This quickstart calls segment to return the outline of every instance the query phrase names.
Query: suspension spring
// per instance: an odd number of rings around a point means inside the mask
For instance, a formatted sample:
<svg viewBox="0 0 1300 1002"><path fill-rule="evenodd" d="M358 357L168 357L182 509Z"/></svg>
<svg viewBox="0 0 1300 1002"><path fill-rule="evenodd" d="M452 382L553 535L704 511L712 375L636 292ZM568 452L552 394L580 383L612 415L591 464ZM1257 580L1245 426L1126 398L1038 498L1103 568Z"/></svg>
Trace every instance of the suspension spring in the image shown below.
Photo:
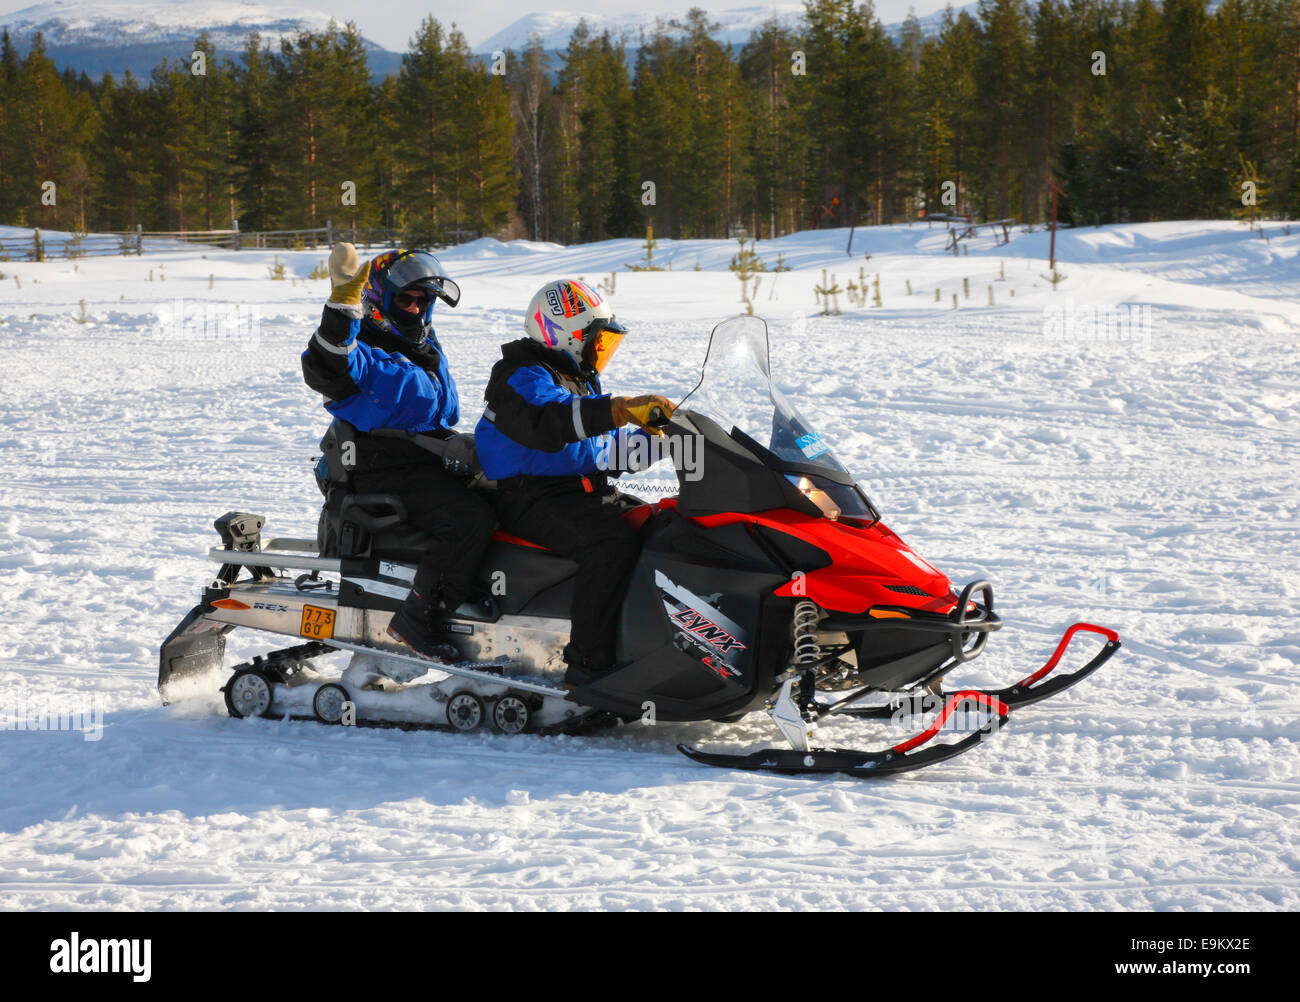
<svg viewBox="0 0 1300 1002"><path fill-rule="evenodd" d="M815 603L804 598L795 604L792 623L793 650L793 666L817 662L821 657L821 647L817 638L818 624L821 616L820 611Z"/></svg>

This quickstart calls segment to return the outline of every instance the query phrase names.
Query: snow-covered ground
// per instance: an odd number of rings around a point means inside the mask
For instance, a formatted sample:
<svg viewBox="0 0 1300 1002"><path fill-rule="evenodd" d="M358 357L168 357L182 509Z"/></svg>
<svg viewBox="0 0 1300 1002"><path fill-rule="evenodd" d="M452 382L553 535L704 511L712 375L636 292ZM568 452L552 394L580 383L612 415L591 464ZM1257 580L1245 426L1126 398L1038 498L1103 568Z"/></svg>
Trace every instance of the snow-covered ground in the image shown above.
<svg viewBox="0 0 1300 1002"><path fill-rule="evenodd" d="M1018 712L1005 730L963 758L887 781L759 776L695 766L672 750L680 739L741 751L779 742L761 713L736 724L634 726L588 739L394 732L227 718L215 691L162 708L154 690L157 648L210 576L211 519L230 508L265 513L271 534L311 535L319 501L309 470L325 414L302 382L297 357L313 329L328 286L307 277L325 251L280 252L287 280L271 281L275 253L177 250L73 262L0 263L0 464L0 908L469 908L1296 909L1300 904L1299 546L1300 236L1268 223L1263 237L1233 223L1181 222L1061 232L1057 290L1046 281L1047 233L1017 233L1008 247L981 237L962 258L944 254L941 228L858 229L848 258L845 231L805 233L757 245L760 258L796 269L762 276L754 307L771 322L774 375L873 494L891 526L953 579L991 578L1007 625L963 678L974 684L1008 684L1042 663L1063 626L1079 618L1117 628L1126 646L1100 673L1055 700ZM633 330L609 373L608 389L682 396L694 384L711 325L739 308L731 241L660 241L654 257L673 271L617 273L614 303ZM644 257L638 240L572 247L482 240L441 255L465 289L463 305L438 324L471 424L498 344L517 335L526 299L546 279L568 273L601 282ZM839 296L842 316L819 317L812 292L825 269L841 283L879 277L880 307ZM846 720L826 727L826 744L877 748L897 731ZM26 730L28 711L85 712L96 733ZM234 633L228 664L276 644Z"/></svg>

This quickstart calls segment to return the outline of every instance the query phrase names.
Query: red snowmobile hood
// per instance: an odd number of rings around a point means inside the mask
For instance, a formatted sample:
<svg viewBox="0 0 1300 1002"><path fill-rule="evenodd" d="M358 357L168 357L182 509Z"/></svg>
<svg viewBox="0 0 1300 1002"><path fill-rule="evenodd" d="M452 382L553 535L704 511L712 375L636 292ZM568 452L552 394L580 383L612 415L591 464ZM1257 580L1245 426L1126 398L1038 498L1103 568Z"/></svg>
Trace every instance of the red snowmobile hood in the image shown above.
<svg viewBox="0 0 1300 1002"><path fill-rule="evenodd" d="M692 518L695 523L705 528L715 528L739 522L759 525L796 537L829 553L832 563L776 590L777 595L809 598L825 610L859 615L874 607L905 609L948 615L957 601L949 579L915 552L900 537L881 522L868 526L810 516L787 509L775 509L757 513L728 513ZM659 503L658 508L676 507L667 499Z"/></svg>

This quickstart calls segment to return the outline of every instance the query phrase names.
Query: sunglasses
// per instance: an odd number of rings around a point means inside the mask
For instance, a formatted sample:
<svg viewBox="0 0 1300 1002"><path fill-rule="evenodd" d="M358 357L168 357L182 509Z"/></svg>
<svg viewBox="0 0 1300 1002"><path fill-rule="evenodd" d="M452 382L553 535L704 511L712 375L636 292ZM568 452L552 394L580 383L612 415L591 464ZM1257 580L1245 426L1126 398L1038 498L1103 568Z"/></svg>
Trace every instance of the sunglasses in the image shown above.
<svg viewBox="0 0 1300 1002"><path fill-rule="evenodd" d="M415 292L403 292L398 294L393 297L393 304L399 308L405 309L414 304L421 306L421 307L428 303L430 298L428 294L422 291Z"/></svg>

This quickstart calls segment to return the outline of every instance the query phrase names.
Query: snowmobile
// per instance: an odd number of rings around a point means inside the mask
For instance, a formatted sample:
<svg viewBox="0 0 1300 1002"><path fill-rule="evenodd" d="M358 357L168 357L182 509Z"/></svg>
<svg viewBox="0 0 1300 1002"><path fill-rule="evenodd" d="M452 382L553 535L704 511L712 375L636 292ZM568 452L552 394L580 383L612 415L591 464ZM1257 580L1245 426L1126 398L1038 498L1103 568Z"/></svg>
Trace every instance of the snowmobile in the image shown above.
<svg viewBox="0 0 1300 1002"><path fill-rule="evenodd" d="M990 582L978 579L958 588L884 524L877 509L820 435L771 382L766 323L745 315L720 323L712 332L700 381L669 419L659 415L665 449L674 459L678 492L625 514L643 545L622 608L615 671L567 692L559 682L576 564L527 540L497 531L478 580L490 603L462 607L446 621L447 637L462 659L449 664L421 656L386 634L387 624L408 593L425 542L393 495L355 493L345 462L354 428L335 420L323 440L317 476L325 496L315 539L262 538L263 516L231 511L214 522L223 544L210 550L218 574L160 649L159 687L165 701L178 681L222 669L226 635L238 627L293 639L292 643L236 666L222 689L230 715L313 719L322 723L441 728L464 733L487 725L502 733L579 733L632 720L729 722L765 710L789 746L736 756L679 744L680 752L703 764L753 770L881 776L926 766L966 752L1007 722L1012 711L1058 693L1093 673L1121 647L1116 632L1085 622L1069 627L1045 666L1002 690L944 689L944 678L982 653L990 636L1002 627ZM910 739L872 751L818 747L816 724L835 714L871 720L934 719ZM1105 641L1089 662L1071 673L1055 672L1073 639L1086 632ZM341 676L317 662L338 650L351 656ZM957 717L975 718L949 742Z"/></svg>

